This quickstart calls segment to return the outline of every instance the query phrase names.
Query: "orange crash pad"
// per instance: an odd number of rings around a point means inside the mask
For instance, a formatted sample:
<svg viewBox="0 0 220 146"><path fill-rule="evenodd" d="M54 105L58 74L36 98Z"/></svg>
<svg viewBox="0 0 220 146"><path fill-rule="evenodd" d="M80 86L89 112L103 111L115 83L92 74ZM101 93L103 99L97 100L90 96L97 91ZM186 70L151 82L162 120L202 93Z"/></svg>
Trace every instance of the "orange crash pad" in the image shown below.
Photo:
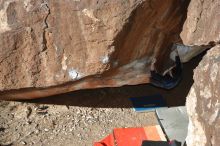
<svg viewBox="0 0 220 146"><path fill-rule="evenodd" d="M141 146L142 142L142 141L146 140L157 141L166 141L165 135L164 134L160 126L158 125L154 126L152 126L137 128L117 128L113 130L113 134L111 134L101 141L94 144L94 146Z"/></svg>

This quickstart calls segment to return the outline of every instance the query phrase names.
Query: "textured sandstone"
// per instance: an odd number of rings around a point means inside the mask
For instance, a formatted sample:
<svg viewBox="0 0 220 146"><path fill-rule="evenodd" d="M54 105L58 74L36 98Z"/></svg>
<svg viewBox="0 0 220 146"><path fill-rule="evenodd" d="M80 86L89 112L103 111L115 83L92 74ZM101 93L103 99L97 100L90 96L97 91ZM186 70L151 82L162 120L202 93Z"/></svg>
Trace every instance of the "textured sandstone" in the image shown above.
<svg viewBox="0 0 220 146"><path fill-rule="evenodd" d="M198 45L198 46L202 45L206 45L220 43L220 22L219 24L220 16L220 1L218 0L211 0L213 1L207 0L191 0L188 10L187 19L185 23L183 28L183 32L181 33L181 37L184 43L184 44L191 45Z"/></svg>
<svg viewBox="0 0 220 146"><path fill-rule="evenodd" d="M179 42L179 34L181 30L184 16L188 2L180 0L131 0L127 1L117 0L15 0L0 0L0 90L1 91L0 99L13 99L17 98L22 99L42 97L81 89L139 84L149 82L149 67L153 57L157 58L157 66L158 70L163 71L164 65L168 58L172 42Z"/></svg>
<svg viewBox="0 0 220 146"><path fill-rule="evenodd" d="M186 105L190 120L188 129L187 144L190 146L218 146L220 142L220 119L219 115L220 105L220 80L219 82L220 74L220 45L219 47L220 39L220 0L191 0L188 10L187 19L184 25L183 30L181 37L185 45L189 45L193 46L196 45L201 46L208 45L212 45L213 47L207 54L203 59L195 71L194 76L194 83L188 96Z"/></svg>
<svg viewBox="0 0 220 146"><path fill-rule="evenodd" d="M187 144L190 146L219 146L220 138L220 95L220 79L219 81L220 75L220 44L210 50L204 58L196 69L194 75L194 80L195 82L191 89L191 90L187 98L187 109L189 116L190 121L188 129Z"/></svg>

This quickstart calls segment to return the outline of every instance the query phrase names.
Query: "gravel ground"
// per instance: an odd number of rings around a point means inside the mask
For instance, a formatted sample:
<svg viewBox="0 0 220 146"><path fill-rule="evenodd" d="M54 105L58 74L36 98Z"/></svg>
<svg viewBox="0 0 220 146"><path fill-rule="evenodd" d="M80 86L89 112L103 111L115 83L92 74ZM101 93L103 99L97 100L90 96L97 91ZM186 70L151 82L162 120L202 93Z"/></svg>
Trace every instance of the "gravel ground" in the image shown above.
<svg viewBox="0 0 220 146"><path fill-rule="evenodd" d="M118 127L135 127L142 126L153 125L157 124L154 113L135 113L132 109L128 108L97 108L83 107L58 105L54 105L34 104L28 103L10 102L2 101L0 104L0 119L0 145L21 145L58 146L92 146L93 142L100 140L106 136L111 132L113 128Z"/></svg>
<svg viewBox="0 0 220 146"><path fill-rule="evenodd" d="M113 128L128 127L140 127L158 124L154 112L138 113L133 111L129 98L150 95L158 93L162 94L165 98L169 106L185 105L185 98L187 95L193 82L192 78L193 70L198 64L202 57L201 55L193 60L191 62L184 65L183 79L180 85L173 90L162 90L148 85L128 86L117 88L109 88L89 90L84 90L51 97L34 100L15 102L17 101L0 101L0 146L19 146L25 145L48 146L92 146L94 141L99 141L112 132Z"/></svg>

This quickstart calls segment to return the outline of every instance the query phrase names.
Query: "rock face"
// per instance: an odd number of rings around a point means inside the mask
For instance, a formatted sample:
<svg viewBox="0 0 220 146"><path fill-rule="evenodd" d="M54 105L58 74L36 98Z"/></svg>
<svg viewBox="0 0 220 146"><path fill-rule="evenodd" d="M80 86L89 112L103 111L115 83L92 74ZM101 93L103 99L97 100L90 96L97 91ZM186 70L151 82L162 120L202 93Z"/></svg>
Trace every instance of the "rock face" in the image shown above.
<svg viewBox="0 0 220 146"><path fill-rule="evenodd" d="M186 12L188 1L176 0L131 0L127 1L117 0L112 1L106 0L23 0L0 0L0 90L1 92L0 99L23 99L43 97L76 90L89 88L108 87L145 83L149 82L149 67L153 57L157 58L157 66L158 70L163 71L164 65L168 58L170 51L169 49L174 42L179 42L179 35Z"/></svg>
<svg viewBox="0 0 220 146"><path fill-rule="evenodd" d="M187 145L192 146L218 146L220 142L220 102L220 80L219 82L220 74L220 22L219 24L220 16L220 1L218 0L211 1L207 0L191 0L188 10L187 19L184 25L183 31L181 34L182 39L185 45L197 45L201 46L206 45L212 45L213 47L208 52L199 65L196 69L194 75L194 83L188 96L186 105L190 120L188 130Z"/></svg>
<svg viewBox="0 0 220 146"><path fill-rule="evenodd" d="M195 71L194 78L195 83L192 87L190 92L187 98L187 109L190 121L188 129L187 145L192 146L218 146L220 141L220 95L220 80L219 82L220 74L220 44L210 50L207 54L203 59Z"/></svg>
<svg viewBox="0 0 220 146"><path fill-rule="evenodd" d="M187 18L185 23L184 26L182 34L181 32L181 37L184 43L184 44L191 45L198 45L198 46L211 44L212 45L216 43L220 43L220 22L219 24L220 16L220 1L218 0L212 0L214 1L206 0L191 0L188 10Z"/></svg>

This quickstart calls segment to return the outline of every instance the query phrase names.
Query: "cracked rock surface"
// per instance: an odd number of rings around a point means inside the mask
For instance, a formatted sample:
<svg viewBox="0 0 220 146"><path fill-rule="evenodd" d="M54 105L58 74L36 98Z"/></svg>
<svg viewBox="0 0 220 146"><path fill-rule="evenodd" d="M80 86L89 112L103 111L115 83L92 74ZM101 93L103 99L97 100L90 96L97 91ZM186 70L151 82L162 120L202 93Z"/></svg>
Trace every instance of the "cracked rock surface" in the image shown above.
<svg viewBox="0 0 220 146"><path fill-rule="evenodd" d="M220 96L219 98L220 92L220 84L219 80L220 76L220 45L218 45L211 49L203 59L195 70L194 73L194 80L195 82L191 89L191 90L187 98L187 110L190 120L188 129L187 144L190 146L218 146L220 141Z"/></svg>
<svg viewBox="0 0 220 146"><path fill-rule="evenodd" d="M220 141L220 116L220 96L220 84L219 80L220 76L220 44L220 22L219 24L220 16L220 0L214 0L211 1L207 0L191 0L188 10L187 19L184 25L183 31L181 34L182 39L185 45L199 45L197 46L211 45L212 47L205 56L202 60L199 65L194 72L194 83L188 96L186 105L188 114L190 120L188 129L187 144L190 146L218 146Z"/></svg>
<svg viewBox="0 0 220 146"><path fill-rule="evenodd" d="M220 18L220 1L218 0L211 0L213 1L207 0L191 0L188 10L187 17L186 21L183 28L183 32L181 33L181 37L184 43L184 44L191 45L195 45L199 46L203 45L207 45L211 44L211 45L220 43L220 26L219 22Z"/></svg>
<svg viewBox="0 0 220 146"><path fill-rule="evenodd" d="M127 1L117 0L112 1L104 0L5 0L1 0L0 5L0 99L26 99L43 97L52 95L81 89L105 87L116 87L124 85L131 85L145 83L149 83L149 68L153 58L157 59L156 67L163 72L165 62L168 60L170 50L172 43L180 42L179 34L185 17L188 0L174 0L131 0Z"/></svg>

